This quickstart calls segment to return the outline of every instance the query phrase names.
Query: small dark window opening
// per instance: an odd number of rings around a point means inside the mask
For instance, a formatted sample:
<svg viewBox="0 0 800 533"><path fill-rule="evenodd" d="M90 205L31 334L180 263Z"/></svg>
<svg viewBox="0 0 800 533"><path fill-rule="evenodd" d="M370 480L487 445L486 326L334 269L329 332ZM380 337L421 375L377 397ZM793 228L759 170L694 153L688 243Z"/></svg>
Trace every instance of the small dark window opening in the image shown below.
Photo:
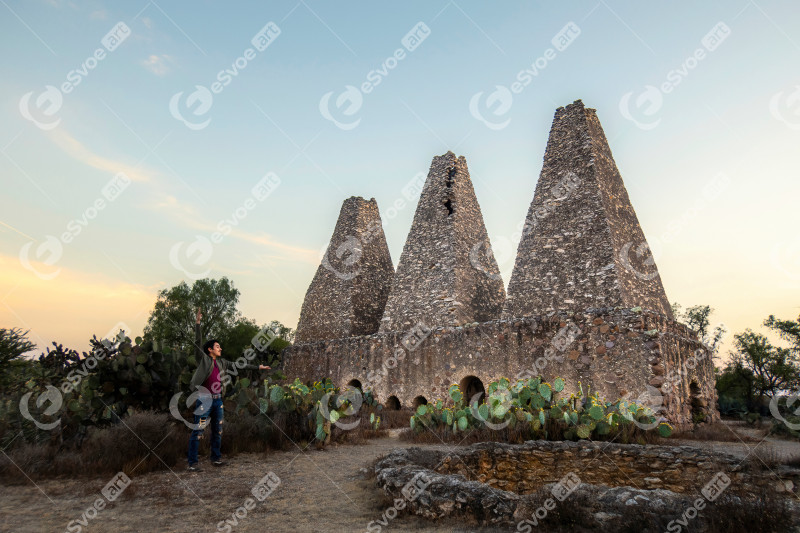
<svg viewBox="0 0 800 533"><path fill-rule="evenodd" d="M452 205L452 200L448 199L444 202L444 206L447 208L448 212L448 216L452 215L454 211L454 209Z"/></svg>

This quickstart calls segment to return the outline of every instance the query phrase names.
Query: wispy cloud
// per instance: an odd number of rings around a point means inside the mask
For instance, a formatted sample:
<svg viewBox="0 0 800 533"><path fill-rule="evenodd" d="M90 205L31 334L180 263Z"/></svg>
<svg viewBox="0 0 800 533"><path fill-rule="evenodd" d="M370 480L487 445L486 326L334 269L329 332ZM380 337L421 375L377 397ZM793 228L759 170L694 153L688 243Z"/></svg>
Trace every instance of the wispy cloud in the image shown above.
<svg viewBox="0 0 800 533"><path fill-rule="evenodd" d="M36 240L18 229L0 220L0 232L7 232L9 229L24 237L29 240Z"/></svg>
<svg viewBox="0 0 800 533"><path fill-rule="evenodd" d="M170 72L171 70L170 64L174 64L174 60L171 56L162 54L162 55L151 54L148 58L140 61L140 64L144 66L149 71L158 76L163 76Z"/></svg>
<svg viewBox="0 0 800 533"><path fill-rule="evenodd" d="M157 177L157 171L139 169L138 165L134 166L96 154L84 146L81 142L60 127L48 133L52 140L66 153L76 160L87 165L113 174L124 172L132 181L145 182L151 187L153 200L137 206L140 208L163 213L178 226L198 231L206 235L210 235L219 230L216 224L220 221L206 222L208 216L204 214L191 203L183 201L164 191ZM241 240L278 253L277 257L281 258L285 261L296 261L317 265L320 260L320 251L307 249L282 242L265 233L250 233L239 228L233 228L228 238L233 238Z"/></svg>
<svg viewBox="0 0 800 533"><path fill-rule="evenodd" d="M169 213L184 226L201 229L205 229L203 225L198 226L197 221L200 217L198 210L192 205L185 202L180 202L174 195L164 195L159 200L144 206L140 206L148 209L163 210Z"/></svg>
<svg viewBox="0 0 800 533"><path fill-rule="evenodd" d="M209 222L208 214L203 213L188 202L183 202L171 195L164 195L157 201L137 206L143 209L162 212L176 224L184 228L193 230L202 235L209 236L220 230L217 225L219 221ZM229 234L224 238L232 238L259 246L259 252L263 252L267 249L272 251L269 257L282 261L300 262L318 265L320 261L320 251L300 247L282 242L265 233L251 233L239 228L232 228Z"/></svg>
<svg viewBox="0 0 800 533"><path fill-rule="evenodd" d="M57 146L74 159L91 167L107 172L113 175L123 171L131 180L141 182L149 182L153 179L151 175L135 166L99 155L86 148L81 142L67 132L62 128L57 128L48 132L49 136Z"/></svg>
<svg viewBox="0 0 800 533"><path fill-rule="evenodd" d="M320 250L314 250L300 247L278 241L268 234L253 234L236 229L231 232L231 236L264 247L283 252L279 257L316 265L320 264Z"/></svg>

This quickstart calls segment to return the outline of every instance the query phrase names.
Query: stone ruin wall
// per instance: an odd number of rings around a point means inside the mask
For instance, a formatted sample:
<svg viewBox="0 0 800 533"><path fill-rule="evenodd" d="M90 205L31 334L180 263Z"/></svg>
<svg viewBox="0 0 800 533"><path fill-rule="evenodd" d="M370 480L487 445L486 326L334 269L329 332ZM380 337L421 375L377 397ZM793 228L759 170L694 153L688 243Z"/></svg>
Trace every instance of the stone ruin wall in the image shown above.
<svg viewBox="0 0 800 533"><path fill-rule="evenodd" d="M584 511L590 511L596 523L590 525L598 530L617 531L624 525L626 530L640 530L643 524L620 524L619 517L635 520L637 511L642 516L679 517L700 498L715 502L721 491L739 503L763 499L765 494L774 494L789 501L796 501L800 484L800 469L784 466L772 470L763 468L757 461L744 461L730 454L688 446L670 446L538 440L515 445L492 442L480 443L454 450L396 449L374 464L376 482L390 500L404 498L406 487L424 481L424 492L407 503L411 513L433 519L463 518L482 525L513 526L533 516L558 486L574 490L565 504L579 502ZM798 507L792 504L794 519L798 518Z"/></svg>
<svg viewBox="0 0 800 533"><path fill-rule="evenodd" d="M790 496L800 490L800 470L795 468L781 472L781 476L731 455L688 446L671 446L539 440L517 445L494 443L478 444L459 451L456 456L442 456L441 463L434 471L440 474L460 474L467 480L485 483L493 487L518 494L529 494L549 483L556 483L571 472L578 472L582 483L612 487L633 482L646 490L663 489L680 494L700 494L704 486L719 472L725 473L731 481L730 491L740 496L761 497L765 491L774 491ZM620 472L626 474L621 479Z"/></svg>
<svg viewBox="0 0 800 533"><path fill-rule="evenodd" d="M612 401L621 395L647 403L641 395L657 389L664 397L664 414L675 425L688 426L694 418L717 419L712 360L694 333L674 321L661 280L596 114L578 101L556 111L544 161L506 297L464 158L450 152L433 160L398 267L394 274L375 199L350 198L345 202L325 256L305 297L295 344L284 352L284 371L290 379L314 380L330 377L338 387L353 383L373 390L382 403L392 397L405 407L422 400L447 399L447 388L471 375L485 385L502 377L541 375L547 380L562 376L574 392L579 382ZM563 347L564 331L575 330L577 337Z"/></svg>
<svg viewBox="0 0 800 533"><path fill-rule="evenodd" d="M503 377L511 379L541 375L546 381L562 376L566 381L565 394L576 392L580 381L584 392L597 392L611 402L623 396L633 400L642 399L653 387L664 394L664 415L674 426L687 427L692 421L691 384L696 383L696 410L711 420L718 420L716 401L712 368L707 350L686 327L653 313L624 310L593 310L585 313L560 313L553 316L491 321L463 327L441 327L432 329L419 325L406 331L323 341L292 346L284 352L285 374L307 381L329 376L337 386L345 386L356 380L364 389L370 388L384 405L391 396L397 397L401 406L412 407L421 397L430 402L439 399L448 400L448 387L470 376L478 378L484 386Z"/></svg>

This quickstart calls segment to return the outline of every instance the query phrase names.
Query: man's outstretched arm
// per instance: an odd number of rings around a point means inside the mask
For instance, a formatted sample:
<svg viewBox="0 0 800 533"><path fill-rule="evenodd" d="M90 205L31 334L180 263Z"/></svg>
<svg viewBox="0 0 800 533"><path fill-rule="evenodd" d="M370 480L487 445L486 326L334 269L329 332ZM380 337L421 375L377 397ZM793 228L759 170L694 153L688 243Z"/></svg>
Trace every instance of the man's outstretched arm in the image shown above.
<svg viewBox="0 0 800 533"><path fill-rule="evenodd" d="M247 364L242 367L242 368L250 370L270 370L271 368L270 366L264 365L258 364L260 365L251 365Z"/></svg>

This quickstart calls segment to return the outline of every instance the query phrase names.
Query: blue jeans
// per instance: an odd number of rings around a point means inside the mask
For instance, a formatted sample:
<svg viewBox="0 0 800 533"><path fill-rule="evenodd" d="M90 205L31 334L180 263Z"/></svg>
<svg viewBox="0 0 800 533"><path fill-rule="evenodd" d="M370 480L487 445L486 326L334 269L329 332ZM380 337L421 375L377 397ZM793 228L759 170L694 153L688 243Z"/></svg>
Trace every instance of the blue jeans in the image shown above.
<svg viewBox="0 0 800 533"><path fill-rule="evenodd" d="M194 423L196 427L191 433L188 452L188 462L190 466L198 463L199 440L204 433L210 418L211 434L211 460L213 461L221 459L221 450L222 426L224 417L223 410L223 400L206 397L197 400L195 406Z"/></svg>

